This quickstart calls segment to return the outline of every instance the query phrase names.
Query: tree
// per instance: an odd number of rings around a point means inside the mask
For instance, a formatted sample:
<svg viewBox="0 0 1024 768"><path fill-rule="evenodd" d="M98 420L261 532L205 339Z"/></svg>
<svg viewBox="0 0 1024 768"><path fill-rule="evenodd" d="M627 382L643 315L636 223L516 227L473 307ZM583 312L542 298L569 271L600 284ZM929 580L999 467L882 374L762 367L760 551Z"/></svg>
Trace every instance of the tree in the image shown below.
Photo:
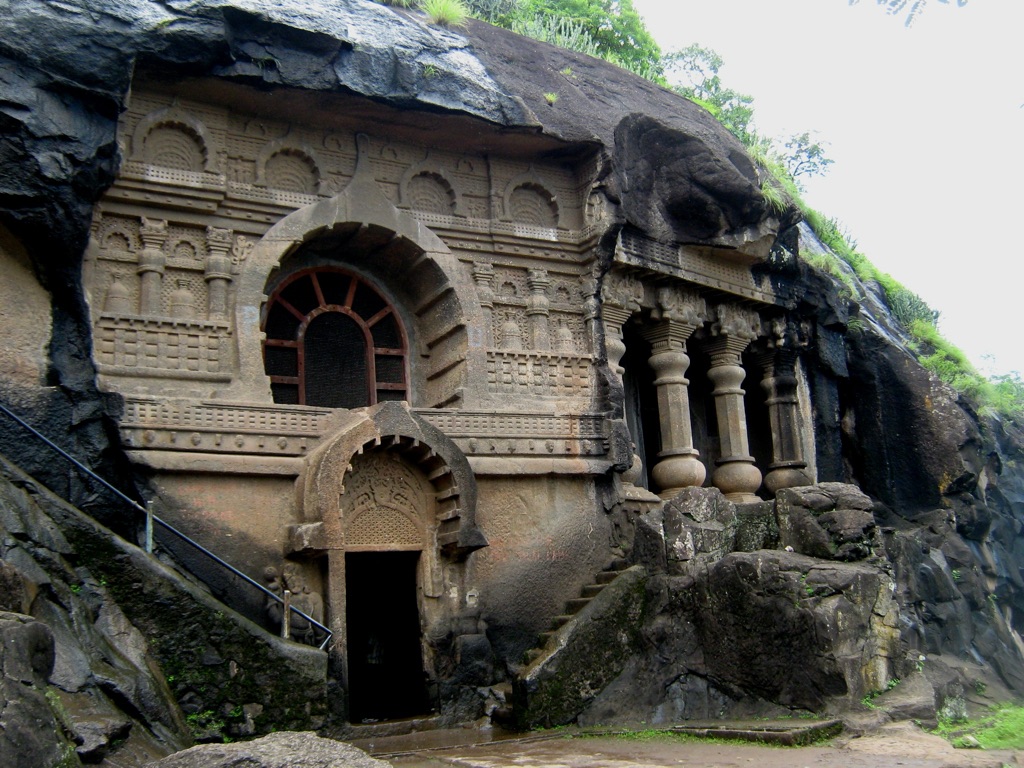
<svg viewBox="0 0 1024 768"><path fill-rule="evenodd" d="M755 140L751 124L753 116L753 97L723 86L719 72L724 60L715 51L693 44L681 50L666 54L662 59L668 80L678 80L673 89L708 109L726 128L746 144L751 145Z"/></svg>
<svg viewBox="0 0 1024 768"><path fill-rule="evenodd" d="M834 161L826 156L823 144L812 137L808 130L800 134L794 134L784 144L784 151L779 153L780 158L790 175L795 180L802 176L824 175L827 169Z"/></svg>
<svg viewBox="0 0 1024 768"><path fill-rule="evenodd" d="M888 14L895 15L906 12L905 26L910 27L924 10L927 5L928 0L876 0L876 3L881 6L885 6ZM967 4L967 0L938 0L942 4L949 5L954 1L958 7L963 7ZM848 0L849 5L857 4L860 0Z"/></svg>

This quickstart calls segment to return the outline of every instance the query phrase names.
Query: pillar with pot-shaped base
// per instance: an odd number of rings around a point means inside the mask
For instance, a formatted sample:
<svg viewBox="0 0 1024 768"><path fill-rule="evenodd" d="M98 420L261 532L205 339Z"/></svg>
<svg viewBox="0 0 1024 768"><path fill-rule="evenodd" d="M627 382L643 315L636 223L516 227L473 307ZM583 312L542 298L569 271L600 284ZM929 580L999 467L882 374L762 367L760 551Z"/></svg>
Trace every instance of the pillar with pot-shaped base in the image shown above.
<svg viewBox="0 0 1024 768"><path fill-rule="evenodd" d="M712 337L704 346L712 358L708 375L713 385L713 392L721 449L721 456L712 475L712 484L723 492L728 499L737 502L760 501L755 493L761 484L762 476L750 454L742 384L746 375L742 363L742 353L756 336L759 322L755 313L735 305L722 305L717 308L718 319L712 326Z"/></svg>
<svg viewBox="0 0 1024 768"><path fill-rule="evenodd" d="M649 362L655 374L661 441L661 450L658 454L658 461L652 469L652 476L662 498L670 498L684 488L703 485L706 475L706 470L693 443L688 390L689 380L685 377L690 361L686 351L686 341L705 320L705 302L694 293L677 288L663 287L658 290L657 305L651 316L659 322L643 331L644 338L651 343L652 353Z"/></svg>
<svg viewBox="0 0 1024 768"><path fill-rule="evenodd" d="M772 439L772 462L764 479L764 485L773 495L783 488L805 485L813 482L807 470L807 462L804 458L798 419L797 381L795 373L795 354L792 349L781 346L757 357L764 373L761 386L766 395Z"/></svg>
<svg viewBox="0 0 1024 768"><path fill-rule="evenodd" d="M549 309L550 304L547 294L551 281L545 269L531 269L528 273L527 281L530 294L527 300L526 313L533 350L544 351L550 350Z"/></svg>

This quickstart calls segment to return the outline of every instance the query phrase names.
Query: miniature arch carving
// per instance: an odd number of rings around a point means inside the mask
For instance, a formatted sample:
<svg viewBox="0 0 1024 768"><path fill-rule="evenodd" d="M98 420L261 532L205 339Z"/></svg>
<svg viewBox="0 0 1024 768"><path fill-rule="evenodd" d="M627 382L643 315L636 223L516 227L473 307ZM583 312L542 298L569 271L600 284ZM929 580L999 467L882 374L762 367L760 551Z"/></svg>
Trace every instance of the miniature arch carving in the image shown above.
<svg viewBox="0 0 1024 768"><path fill-rule="evenodd" d="M256 177L255 182L257 186L277 186L288 191L314 195L324 194L325 179L323 173L324 165L317 152L309 144L290 141L286 139L279 139L268 143L262 148L256 160ZM303 178L303 165L308 171L308 178ZM275 175L283 183L273 184ZM282 167L275 169L274 164L276 160Z"/></svg>
<svg viewBox="0 0 1024 768"><path fill-rule="evenodd" d="M399 182L399 200L401 206L440 214L464 216L463 197L447 171L438 163L429 158L411 166L405 172Z"/></svg>
<svg viewBox="0 0 1024 768"><path fill-rule="evenodd" d="M194 141L201 157L202 172L217 173L216 154L212 137L204 124L192 115L182 110L175 105L152 112L141 119L133 132L131 142L131 153L134 158L143 159L146 153L146 145L155 132L162 128L176 129Z"/></svg>
<svg viewBox="0 0 1024 768"><path fill-rule="evenodd" d="M560 221L560 206L556 196L550 190L548 185L531 166L530 170L511 179L506 186L503 198L505 219L513 222L517 221L528 225L551 228L557 228Z"/></svg>

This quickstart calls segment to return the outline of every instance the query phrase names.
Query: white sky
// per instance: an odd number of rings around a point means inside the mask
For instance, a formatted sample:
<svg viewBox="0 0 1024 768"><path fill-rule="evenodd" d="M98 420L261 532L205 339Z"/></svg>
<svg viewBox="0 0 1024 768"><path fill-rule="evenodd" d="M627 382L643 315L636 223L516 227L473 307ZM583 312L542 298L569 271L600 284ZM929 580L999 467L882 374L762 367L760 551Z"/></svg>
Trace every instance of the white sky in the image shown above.
<svg viewBox="0 0 1024 768"><path fill-rule="evenodd" d="M871 0L850 7L847 0L634 0L634 5L665 52L696 42L721 54L725 63L720 72L724 85L754 97L755 127L766 136L785 136L806 130L817 131L835 162L824 178L805 180L807 203L840 220L866 256L940 311L939 329L986 373L1024 372L1024 294L1024 192L1024 0L970 0L964 8L932 0L910 30Z"/></svg>

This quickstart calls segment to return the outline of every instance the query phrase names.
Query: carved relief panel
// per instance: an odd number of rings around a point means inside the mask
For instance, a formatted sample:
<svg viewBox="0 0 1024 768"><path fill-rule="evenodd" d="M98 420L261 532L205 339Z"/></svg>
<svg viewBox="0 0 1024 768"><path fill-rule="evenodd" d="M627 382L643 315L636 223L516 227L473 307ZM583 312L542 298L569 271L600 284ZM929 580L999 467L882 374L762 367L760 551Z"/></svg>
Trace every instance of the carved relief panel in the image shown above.
<svg viewBox="0 0 1024 768"><path fill-rule="evenodd" d="M343 522L344 548L350 551L426 550L432 547L433 528L432 521L433 516L432 489L419 472L394 453L386 451L371 451L353 459L351 471L346 475L344 488L340 497L340 508Z"/></svg>

